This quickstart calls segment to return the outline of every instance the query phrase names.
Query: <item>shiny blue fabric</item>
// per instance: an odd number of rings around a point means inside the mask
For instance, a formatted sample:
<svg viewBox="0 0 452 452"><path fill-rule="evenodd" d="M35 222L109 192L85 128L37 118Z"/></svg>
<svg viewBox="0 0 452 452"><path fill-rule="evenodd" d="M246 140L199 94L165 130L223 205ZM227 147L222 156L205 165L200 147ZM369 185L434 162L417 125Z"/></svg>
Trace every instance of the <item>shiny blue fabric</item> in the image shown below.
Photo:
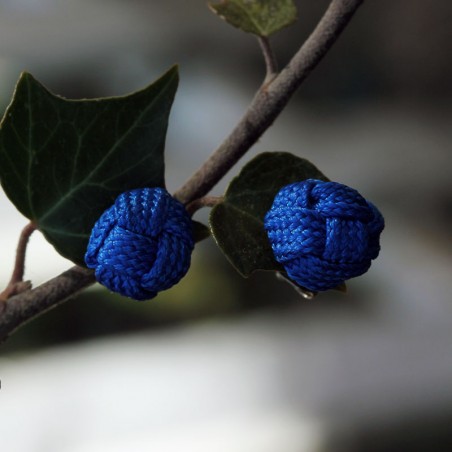
<svg viewBox="0 0 452 452"><path fill-rule="evenodd" d="M178 282L186 273L190 265L191 255L194 245L191 220L183 205L162 188L144 188L126 192L119 195L113 206L106 210L93 227L85 258L86 266L95 269L96 280L112 291L137 300L144 300L153 298L161 291L169 288Z"/></svg>
<svg viewBox="0 0 452 452"><path fill-rule="evenodd" d="M384 226L384 219L376 207L364 199L356 190L338 183L309 179L304 181L291 184L282 188L276 196L272 206L265 216L264 223L276 260L283 265L289 277L298 284L312 291L322 291L334 288L348 279L365 273L369 268L372 260L378 256L380 248L379 239Z"/></svg>

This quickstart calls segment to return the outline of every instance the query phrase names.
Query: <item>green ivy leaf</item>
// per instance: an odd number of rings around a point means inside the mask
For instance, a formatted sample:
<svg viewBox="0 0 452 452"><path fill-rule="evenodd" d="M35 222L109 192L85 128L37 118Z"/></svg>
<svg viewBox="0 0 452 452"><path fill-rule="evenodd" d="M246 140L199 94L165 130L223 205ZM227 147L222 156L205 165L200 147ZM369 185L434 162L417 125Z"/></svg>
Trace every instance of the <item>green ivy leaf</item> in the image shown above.
<svg viewBox="0 0 452 452"><path fill-rule="evenodd" d="M39 229L59 253L78 264L84 265L84 256L91 229L104 210L109 207L120 193L133 188L164 186L164 147L169 114L178 83L178 72L175 66L155 82L143 90L125 96L87 100L67 100L51 93L28 73L23 73L19 78L12 101L6 111L0 126L0 181L6 194L22 214L37 224Z"/></svg>
<svg viewBox="0 0 452 452"><path fill-rule="evenodd" d="M193 233L194 241L197 242L201 241L207 238L211 235L210 230L207 226L202 223L195 221L192 220Z"/></svg>
<svg viewBox="0 0 452 452"><path fill-rule="evenodd" d="M232 180L225 194L224 201L213 208L210 215L210 224L213 236L219 247L238 272L246 277L256 270L271 270L280 272L284 275L284 270L280 264L276 262L264 226L264 216L270 208L277 193L283 186L310 178L328 180L313 164L306 160L284 152L273 152L271 153L262 153L245 165L237 177Z"/></svg>
<svg viewBox="0 0 452 452"><path fill-rule="evenodd" d="M235 27L247 32L263 37L267 37L283 28L292 24L297 20L297 10L293 0L225 0L217 4L209 3L209 7L222 18Z"/></svg>

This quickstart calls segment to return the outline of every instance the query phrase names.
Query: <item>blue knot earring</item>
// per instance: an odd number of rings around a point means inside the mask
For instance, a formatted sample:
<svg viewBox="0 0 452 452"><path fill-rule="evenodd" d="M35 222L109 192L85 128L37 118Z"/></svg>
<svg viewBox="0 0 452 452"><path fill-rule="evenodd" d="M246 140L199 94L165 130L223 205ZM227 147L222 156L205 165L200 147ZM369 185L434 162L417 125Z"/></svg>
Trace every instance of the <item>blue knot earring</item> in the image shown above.
<svg viewBox="0 0 452 452"><path fill-rule="evenodd" d="M123 295L138 300L152 299L158 292L169 288L178 282L186 273L190 265L191 255L194 245L191 220L183 205L162 188L145 188L125 192L118 196L113 206L104 212L93 228L85 257L87 267L95 269L96 280L108 288Z"/></svg>
<svg viewBox="0 0 452 452"><path fill-rule="evenodd" d="M384 226L384 220L377 208L367 201L355 190L339 183L309 179L302 182L294 183L283 187L276 196L272 206L265 216L264 223L276 260L283 265L289 277L298 284L312 291L322 291L334 288L348 279L365 273L371 265L371 260L377 257L380 249L379 238Z"/></svg>

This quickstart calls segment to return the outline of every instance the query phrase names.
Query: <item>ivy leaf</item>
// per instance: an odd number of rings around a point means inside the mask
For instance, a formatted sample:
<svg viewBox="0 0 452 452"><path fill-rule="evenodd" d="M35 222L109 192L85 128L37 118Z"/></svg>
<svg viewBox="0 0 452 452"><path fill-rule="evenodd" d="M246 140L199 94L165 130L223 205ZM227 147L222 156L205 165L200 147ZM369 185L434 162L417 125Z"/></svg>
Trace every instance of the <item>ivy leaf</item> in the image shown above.
<svg viewBox="0 0 452 452"><path fill-rule="evenodd" d="M201 241L207 238L211 235L210 230L207 226L200 222L192 220L193 233L194 241L197 242Z"/></svg>
<svg viewBox="0 0 452 452"><path fill-rule="evenodd" d="M209 3L209 7L217 14L231 25L244 31L263 37L267 37L283 28L292 24L297 20L297 10L293 0L225 0L217 4Z"/></svg>
<svg viewBox="0 0 452 452"><path fill-rule="evenodd" d="M164 187L164 147L169 113L178 84L178 72L175 66L155 82L144 89L126 96L85 100L67 100L51 93L28 73L21 74L11 103L7 109L0 125L0 181L6 194L20 212L33 221L59 253L78 264L84 265L84 256L92 227L103 211L111 205L120 193L130 189L146 187Z"/></svg>
<svg viewBox="0 0 452 452"><path fill-rule="evenodd" d="M213 208L210 215L210 224L213 236L219 247L238 272L246 277L256 270L272 270L285 274L284 269L274 258L273 252L264 227L264 216L270 208L277 193L283 186L310 178L328 180L313 164L306 160L284 152L261 153L242 168L240 174L232 180L224 196L224 201Z"/></svg>

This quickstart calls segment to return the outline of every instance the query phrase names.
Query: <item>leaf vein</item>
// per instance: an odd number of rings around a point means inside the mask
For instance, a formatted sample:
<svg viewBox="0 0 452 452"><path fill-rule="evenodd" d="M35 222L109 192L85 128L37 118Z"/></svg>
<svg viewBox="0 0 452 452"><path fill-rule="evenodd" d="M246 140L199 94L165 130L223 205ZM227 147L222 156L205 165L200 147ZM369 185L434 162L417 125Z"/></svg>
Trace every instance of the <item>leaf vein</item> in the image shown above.
<svg viewBox="0 0 452 452"><path fill-rule="evenodd" d="M138 116L132 124L122 136L115 143L107 152L97 165L88 173L88 175L77 184L69 189L65 196L61 197L58 201L41 216L40 221L43 222L52 214L57 210L71 197L82 187L101 169L104 164L119 147L127 137L137 126L142 119L148 112L168 90L168 85L158 93L143 111Z"/></svg>

